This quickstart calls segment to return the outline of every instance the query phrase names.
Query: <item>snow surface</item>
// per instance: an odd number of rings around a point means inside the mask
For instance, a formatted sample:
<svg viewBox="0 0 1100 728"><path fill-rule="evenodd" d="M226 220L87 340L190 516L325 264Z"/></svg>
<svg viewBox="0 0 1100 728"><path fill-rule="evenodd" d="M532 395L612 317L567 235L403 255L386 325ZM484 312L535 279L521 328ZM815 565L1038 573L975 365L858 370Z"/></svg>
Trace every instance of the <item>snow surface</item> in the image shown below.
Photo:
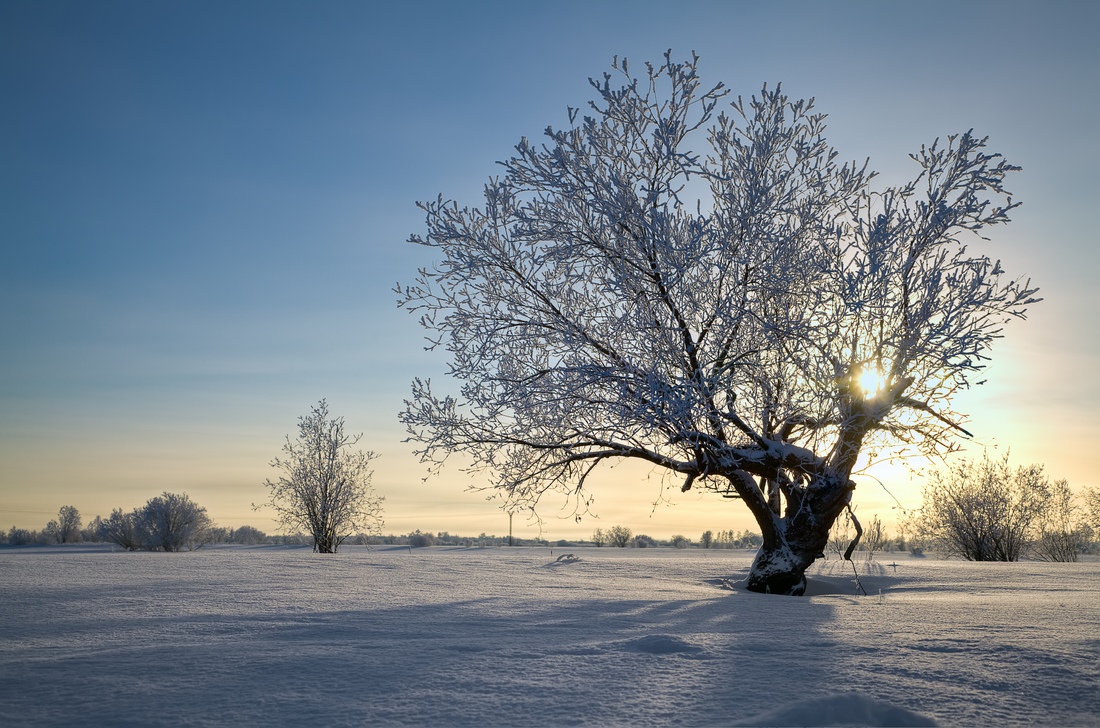
<svg viewBox="0 0 1100 728"><path fill-rule="evenodd" d="M0 548L0 725L213 725L217 724L542 725L1100 725L1100 564L978 564L890 555L860 569L868 596L856 596L849 564L833 560L815 568L806 598L752 594L735 587L746 576L752 553L692 550L585 548L349 548L334 557L280 547L230 547L175 554L117 552L91 547Z"/></svg>

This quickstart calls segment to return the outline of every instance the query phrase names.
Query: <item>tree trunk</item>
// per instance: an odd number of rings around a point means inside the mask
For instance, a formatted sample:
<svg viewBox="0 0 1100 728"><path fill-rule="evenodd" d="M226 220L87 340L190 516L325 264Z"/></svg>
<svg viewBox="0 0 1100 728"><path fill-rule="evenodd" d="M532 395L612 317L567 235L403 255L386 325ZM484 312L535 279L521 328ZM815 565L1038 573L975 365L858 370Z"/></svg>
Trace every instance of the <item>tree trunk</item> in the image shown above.
<svg viewBox="0 0 1100 728"><path fill-rule="evenodd" d="M768 509L765 514L753 509L765 539L751 567L746 588L755 592L799 596L804 594L806 587L805 571L819 558L823 558L831 528L848 503L854 484L846 477L833 476L809 484L796 504L788 500L786 514L781 518Z"/></svg>
<svg viewBox="0 0 1100 728"><path fill-rule="evenodd" d="M805 571L813 561L807 561L794 553L787 544L783 543L776 547L769 548L762 546L752 564L746 588L753 592L799 596L804 594L806 587Z"/></svg>
<svg viewBox="0 0 1100 728"><path fill-rule="evenodd" d="M330 534L322 532L315 536L314 541L314 551L317 553L335 553L335 546L333 537Z"/></svg>

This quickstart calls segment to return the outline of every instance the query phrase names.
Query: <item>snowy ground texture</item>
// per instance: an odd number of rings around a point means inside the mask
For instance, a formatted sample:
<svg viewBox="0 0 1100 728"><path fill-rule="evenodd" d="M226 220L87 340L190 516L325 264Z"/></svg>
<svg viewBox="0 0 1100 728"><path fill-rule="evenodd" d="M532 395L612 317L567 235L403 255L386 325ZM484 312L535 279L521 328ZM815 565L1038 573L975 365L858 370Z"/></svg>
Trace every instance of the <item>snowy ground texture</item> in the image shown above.
<svg viewBox="0 0 1100 728"><path fill-rule="evenodd" d="M860 568L869 596L855 596L849 565L833 560L816 569L807 598L755 595L735 587L746 575L751 553L739 552L574 548L415 549L354 547L332 557L281 547L217 548L182 554L122 553L94 547L0 549L0 725L463 725L548 726L585 725L1100 725L1100 564L978 564L890 555Z"/></svg>

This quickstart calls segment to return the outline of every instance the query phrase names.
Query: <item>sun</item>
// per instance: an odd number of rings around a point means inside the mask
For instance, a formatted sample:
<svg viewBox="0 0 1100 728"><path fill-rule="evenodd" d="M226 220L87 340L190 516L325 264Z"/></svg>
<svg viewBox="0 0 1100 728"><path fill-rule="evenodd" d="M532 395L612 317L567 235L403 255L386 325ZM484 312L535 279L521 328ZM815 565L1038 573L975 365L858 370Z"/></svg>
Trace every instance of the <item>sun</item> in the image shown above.
<svg viewBox="0 0 1100 728"><path fill-rule="evenodd" d="M866 396L874 396L885 388L886 381L882 371L876 368L864 367L861 372L858 379L858 384L860 388Z"/></svg>

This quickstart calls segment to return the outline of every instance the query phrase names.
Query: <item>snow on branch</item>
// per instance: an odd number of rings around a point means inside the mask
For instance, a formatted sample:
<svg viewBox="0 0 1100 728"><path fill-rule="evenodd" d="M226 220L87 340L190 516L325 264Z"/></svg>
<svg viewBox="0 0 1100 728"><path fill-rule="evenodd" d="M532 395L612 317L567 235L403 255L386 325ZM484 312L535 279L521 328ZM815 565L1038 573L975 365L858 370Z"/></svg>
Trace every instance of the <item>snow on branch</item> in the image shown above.
<svg viewBox="0 0 1100 728"><path fill-rule="evenodd" d="M467 207L441 197L423 204L425 231L409 239L431 249L437 260L398 292L401 306L419 313L431 347L445 348L457 390L441 398L419 379L401 417L425 461L436 465L459 451L515 504L531 505L550 489L585 502L584 483L597 462L638 458L681 476L684 490L698 483L739 495L800 503L819 485L844 489L858 453L867 446L908 445L931 454L951 448L965 418L952 410L952 397L985 367L990 346L1010 319L1021 318L1038 298L1030 281L1006 278L999 262L979 251L986 229L1005 223L1016 206L1005 186L1014 168L970 131L924 146L912 157L919 167L911 183L877 190L868 164L843 164L825 138L825 119L811 100L791 100L777 84L746 100L700 82L697 57L677 62L670 55L632 76L625 58L592 84L595 95L584 115L571 107L565 129L547 128L541 144L522 138L500 176L487 182L481 207ZM874 391L864 391L869 371L879 380Z"/></svg>

